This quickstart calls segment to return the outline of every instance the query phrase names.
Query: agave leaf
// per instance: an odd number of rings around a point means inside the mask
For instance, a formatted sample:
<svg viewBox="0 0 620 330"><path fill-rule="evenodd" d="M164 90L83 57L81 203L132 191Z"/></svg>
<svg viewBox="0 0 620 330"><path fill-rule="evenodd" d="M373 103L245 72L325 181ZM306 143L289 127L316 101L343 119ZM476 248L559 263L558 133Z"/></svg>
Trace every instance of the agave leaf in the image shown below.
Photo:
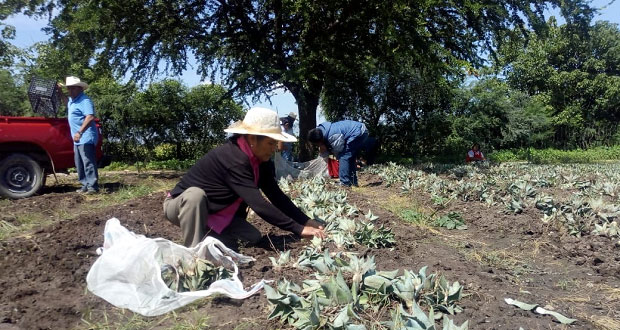
<svg viewBox="0 0 620 330"><path fill-rule="evenodd" d="M378 216L374 215L370 209L369 210L367 214L365 214L365 218L370 221L373 221L379 218Z"/></svg>
<svg viewBox="0 0 620 330"><path fill-rule="evenodd" d="M391 280L395 279L399 271L397 268L396 270L390 271L380 271L376 272L376 275L382 276L387 278Z"/></svg>
<svg viewBox="0 0 620 330"><path fill-rule="evenodd" d="M350 289L342 276L342 273L339 271L335 277L331 276L329 282L321 284L321 286L327 298L331 300L332 303L338 305L343 304L347 304L353 301L353 297Z"/></svg>
<svg viewBox="0 0 620 330"><path fill-rule="evenodd" d="M267 299L271 301L277 301L284 297L281 293L276 290L269 285L265 283L264 288Z"/></svg>
<svg viewBox="0 0 620 330"><path fill-rule="evenodd" d="M466 321L460 326L456 325L453 321L453 320L444 315L443 320L443 330L468 330L468 321Z"/></svg>
<svg viewBox="0 0 620 330"><path fill-rule="evenodd" d="M538 304L529 304L522 302L509 298L504 298L505 302L508 304L516 306L524 310L531 311L538 307Z"/></svg>
<svg viewBox="0 0 620 330"><path fill-rule="evenodd" d="M389 287L392 285L392 280L383 276L377 275L372 275L364 277L363 281L364 285L373 289L380 291L384 291Z"/></svg>
<svg viewBox="0 0 620 330"><path fill-rule="evenodd" d="M453 283L448 292L448 302L453 302L457 301L461 299L462 290L463 288L458 281L457 281Z"/></svg>
<svg viewBox="0 0 620 330"><path fill-rule="evenodd" d="M565 324L571 324L577 321L576 319L572 319L565 316L559 313L552 311L550 311L540 307L536 307L534 311L539 314L543 314L544 315L546 314L554 316L560 323Z"/></svg>
<svg viewBox="0 0 620 330"><path fill-rule="evenodd" d="M344 307L343 307L334 320L333 325L334 329L344 329L347 324L349 323L350 317L350 316L355 315L352 308L352 304L348 304Z"/></svg>

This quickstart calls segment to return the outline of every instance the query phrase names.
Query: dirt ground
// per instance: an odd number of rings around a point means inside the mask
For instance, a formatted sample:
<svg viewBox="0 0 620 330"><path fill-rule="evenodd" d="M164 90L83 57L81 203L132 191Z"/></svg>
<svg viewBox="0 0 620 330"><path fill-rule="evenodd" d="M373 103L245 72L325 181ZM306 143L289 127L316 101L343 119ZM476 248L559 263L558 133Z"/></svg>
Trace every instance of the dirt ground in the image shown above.
<svg viewBox="0 0 620 330"><path fill-rule="evenodd" d="M460 304L465 310L454 317L458 325L469 319L470 329L613 329L620 329L620 250L609 238L588 236L581 238L572 237L544 225L537 210L530 210L518 215L505 215L500 209L476 203L454 202L441 212L460 211L469 227L466 231L446 230L409 224L390 212L389 203L402 203L424 209L432 209L429 196L421 192L404 198L396 188L385 187L373 177L361 176L361 187L349 192L349 202L362 210L371 209L396 235L396 246L392 249L360 249L360 253L374 255L379 270L408 269L416 271L427 265L430 272L439 271L450 281L458 281L465 286L465 295ZM105 221L113 217L119 218L124 226L137 233L180 241L180 230L162 218L161 204L165 195L160 191L124 203L91 211L83 211L94 197L77 194L71 185L47 187L42 195L1 204L0 217L7 222L17 213L63 209L80 213L71 220L58 221L51 225L37 228L33 232L0 241L0 329L57 329L90 328L92 324L119 324L135 317L133 313L118 309L86 290L86 276L97 255L94 251L102 245ZM267 320L270 308L263 293L241 301L221 298L210 298L179 310L174 317L162 318L157 322L147 322L145 327L166 329L185 319L208 316L208 329L263 329L286 328L277 322ZM277 256L278 252L267 245L263 247L242 248L240 252L258 259L253 265L241 270L244 283L248 286L263 278L275 280L285 277L298 283L307 276L307 272L288 268L278 271L272 269L268 256ZM269 237L273 247L291 249L295 259L300 249L306 244L254 217L251 221ZM504 297L539 305L579 320L571 326L559 324L550 316L542 316L505 304ZM122 178L124 185L139 182L139 178L128 175ZM166 179L174 181L176 176L167 175Z"/></svg>

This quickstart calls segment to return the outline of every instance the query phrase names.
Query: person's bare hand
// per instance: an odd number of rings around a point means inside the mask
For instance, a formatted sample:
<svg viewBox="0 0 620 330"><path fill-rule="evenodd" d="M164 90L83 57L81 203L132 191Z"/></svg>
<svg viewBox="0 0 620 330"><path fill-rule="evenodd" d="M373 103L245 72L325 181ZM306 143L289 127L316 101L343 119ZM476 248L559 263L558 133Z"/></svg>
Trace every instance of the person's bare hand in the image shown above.
<svg viewBox="0 0 620 330"><path fill-rule="evenodd" d="M326 237L324 230L321 228L316 228L311 226L305 225L301 233L301 236L305 238L311 238L315 237L324 238Z"/></svg>

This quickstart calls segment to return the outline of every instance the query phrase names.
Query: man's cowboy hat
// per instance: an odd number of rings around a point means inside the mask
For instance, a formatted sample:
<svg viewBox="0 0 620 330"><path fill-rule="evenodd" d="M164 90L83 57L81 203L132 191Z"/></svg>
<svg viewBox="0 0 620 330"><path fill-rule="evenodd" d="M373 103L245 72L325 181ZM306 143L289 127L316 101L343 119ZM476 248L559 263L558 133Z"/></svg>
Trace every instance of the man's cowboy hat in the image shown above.
<svg viewBox="0 0 620 330"><path fill-rule="evenodd" d="M297 115L296 113L292 112L291 111L288 115L288 117L292 118L294 120L296 119Z"/></svg>
<svg viewBox="0 0 620 330"><path fill-rule="evenodd" d="M278 115L276 112L269 109L257 107L253 107L247 112L243 121L235 122L223 131L234 134L243 134L267 136L276 140L286 142L294 142L298 141L295 137L282 131L280 125Z"/></svg>
<svg viewBox="0 0 620 330"><path fill-rule="evenodd" d="M88 89L89 85L85 82L81 81L78 77L71 76L67 76L69 77L66 77L66 83L62 86L69 87L80 87L84 89L84 90Z"/></svg>

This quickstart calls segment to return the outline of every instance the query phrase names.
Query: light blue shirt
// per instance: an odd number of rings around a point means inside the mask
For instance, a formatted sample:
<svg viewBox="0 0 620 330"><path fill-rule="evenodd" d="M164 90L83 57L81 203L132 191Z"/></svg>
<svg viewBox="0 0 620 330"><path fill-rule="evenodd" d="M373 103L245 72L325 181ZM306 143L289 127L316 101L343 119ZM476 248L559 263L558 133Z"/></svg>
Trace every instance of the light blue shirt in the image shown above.
<svg viewBox="0 0 620 330"><path fill-rule="evenodd" d="M75 99L69 98L68 105L68 120L70 127L71 135L72 139L81 127L87 115L95 115L94 111L94 107L91 99L82 92ZM98 135L94 119L89 125L80 138L79 142L74 142L75 145L90 144L96 144L98 140Z"/></svg>
<svg viewBox="0 0 620 330"><path fill-rule="evenodd" d="M333 153L337 158L341 154L350 143L358 137L367 132L366 126L362 123L350 120L342 120L344 121L332 122L325 122L319 125L318 129L322 131L324 137L324 141L329 151Z"/></svg>

